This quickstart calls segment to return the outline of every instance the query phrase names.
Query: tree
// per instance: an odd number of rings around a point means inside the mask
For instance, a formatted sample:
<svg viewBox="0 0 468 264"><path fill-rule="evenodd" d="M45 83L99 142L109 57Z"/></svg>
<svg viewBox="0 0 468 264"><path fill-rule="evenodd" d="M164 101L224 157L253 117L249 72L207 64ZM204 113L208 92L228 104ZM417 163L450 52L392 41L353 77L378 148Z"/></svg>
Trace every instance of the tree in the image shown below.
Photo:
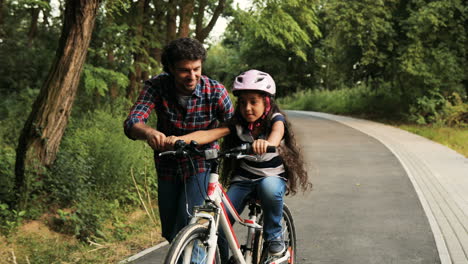
<svg viewBox="0 0 468 264"><path fill-rule="evenodd" d="M219 0L215 8L212 12L211 18L205 27L203 22L206 16L207 11L207 7L211 6L207 0L198 0L198 11L196 17L196 21L195 38L203 43L210 33L215 25L218 19L223 12L225 8L226 4L226 0Z"/></svg>
<svg viewBox="0 0 468 264"><path fill-rule="evenodd" d="M380 78L388 80L392 78L393 73L389 71L394 61L399 38L396 31L397 22L394 16L399 13L399 0L383 1L375 1L365 0L363 1L330 1L325 4L322 9L324 38L321 46L320 55L317 59L320 64L326 67L327 76L323 73L327 88L331 89L340 88L344 85L353 86L356 80L364 80Z"/></svg>
<svg viewBox="0 0 468 264"><path fill-rule="evenodd" d="M307 63L312 49L312 43L322 35L318 27L318 19L316 15L317 2L306 0L278 1L269 0L256 1L253 9L248 11L237 10L233 19L229 25L223 43L230 51L223 51L230 67L222 67L216 66L216 69L207 68L207 70L217 70L232 69L218 75L228 78L223 81L231 82L233 76L244 70L254 68L268 72L273 76L277 85L278 96L285 95L290 92L305 88L305 84L310 81L312 63Z"/></svg>
<svg viewBox="0 0 468 264"><path fill-rule="evenodd" d="M177 38L184 37L193 37L203 43L209 35L220 16L226 12L226 6L232 2L232 0L170 0L166 1L160 0L140 0L132 3L132 10L127 16L130 29L129 35L133 37L131 40L131 48L133 55L133 62L129 75L130 83L127 89L126 95L131 101L138 94L141 82L149 77L149 68L154 68L155 63L160 61L161 47ZM193 32L190 29L191 24L195 26Z"/></svg>
<svg viewBox="0 0 468 264"><path fill-rule="evenodd" d="M85 59L92 34L100 0L66 0L65 18L55 60L43 85L21 133L18 144L15 168L15 186L16 192L19 196L17 202L18 208L26 208L29 193L28 186L29 179L25 173L25 168L37 162L44 166L50 166L54 161L64 132L67 124L75 97Z"/></svg>
<svg viewBox="0 0 468 264"><path fill-rule="evenodd" d="M0 0L0 36L2 36L4 34L3 31L4 13L3 15L4 11L4 0Z"/></svg>
<svg viewBox="0 0 468 264"><path fill-rule="evenodd" d="M144 31L150 26L148 22L148 18L151 11L149 6L150 2L149 0L141 0L133 3L135 12L133 21L137 22L131 27L133 39L135 43L133 51L133 57L134 61L132 69L129 73L129 78L130 82L127 91L127 98L133 100L136 96L140 88L140 83L143 78L144 80L144 75L145 69L141 66L147 64L148 59L148 41L144 35Z"/></svg>

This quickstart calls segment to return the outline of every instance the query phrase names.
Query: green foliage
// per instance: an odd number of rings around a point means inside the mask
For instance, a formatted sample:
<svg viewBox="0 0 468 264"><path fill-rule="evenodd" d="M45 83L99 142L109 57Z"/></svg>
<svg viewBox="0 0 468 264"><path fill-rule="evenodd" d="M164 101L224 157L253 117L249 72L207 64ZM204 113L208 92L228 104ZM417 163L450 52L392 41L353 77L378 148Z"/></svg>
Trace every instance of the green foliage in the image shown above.
<svg viewBox="0 0 468 264"><path fill-rule="evenodd" d="M321 34L317 26L317 18L315 14L316 2L308 0L295 0L291 1L257 1L256 6L256 12L239 12L239 19L248 26L246 36L250 36L250 39L266 41L270 46L278 48L282 50L288 50L293 52L297 56L305 61L307 60L306 49L310 48L312 43L313 38L319 38Z"/></svg>
<svg viewBox="0 0 468 264"><path fill-rule="evenodd" d="M26 213L25 211L18 211L9 207L7 204L1 203L0 204L0 234L7 235L8 235L13 231L21 224L24 217Z"/></svg>
<svg viewBox="0 0 468 264"><path fill-rule="evenodd" d="M111 218L112 212L118 209L119 205L118 201L110 202L103 202L99 196L91 196L90 199L84 200L76 204L76 209L71 212L60 210L57 211L58 217L54 219L53 228L62 233L76 236L79 239L83 241L88 241L91 239L95 240L97 238L105 238L103 231L103 224L107 219Z"/></svg>
<svg viewBox="0 0 468 264"><path fill-rule="evenodd" d="M236 74L250 68L256 68L271 73L277 84L279 97L290 95L294 92L306 90L340 90L326 95L335 98L323 99L328 103L307 102L301 97L296 103L325 111L345 113L380 114L386 119L389 114L383 109L392 110L395 116L415 122L424 123L447 122L450 111L456 120L464 120L465 111L461 104L454 110L452 96L454 92L460 95L462 102L467 102L467 76L466 24L468 13L466 1L455 0L445 1L429 1L425 0L409 1L392 0L388 1L332 1L308 2L302 12L297 9L298 1L256 0L252 12L238 11L229 25L223 45L224 49L216 47L215 51L223 55L224 61L214 60L208 66L229 85ZM353 103L346 98L363 85L367 94L359 93ZM314 96L325 97L326 92L321 92ZM303 37L302 32L307 32L308 38ZM465 121L451 122L459 124Z"/></svg>
<svg viewBox="0 0 468 264"><path fill-rule="evenodd" d="M0 145L0 203L6 203L11 204L14 200L16 195L13 191L14 187L14 170L15 158L16 154L14 149L9 146L4 146Z"/></svg>
<svg viewBox="0 0 468 264"><path fill-rule="evenodd" d="M0 95L2 99L11 94L15 95L26 89L39 89L44 81L46 77L48 70L54 58L60 32L60 25L39 23L36 37L31 42L27 39L30 22L30 7L38 7L46 12L49 8L48 1L40 1L30 0L28 1L5 1L2 15L3 21L0 27Z"/></svg>
<svg viewBox="0 0 468 264"><path fill-rule="evenodd" d="M408 78L408 82L402 84L407 94L412 95L416 99L424 95L430 98L436 93L440 92L445 97L449 96L452 92L465 93L467 86L463 87L462 80L466 80L467 51L466 49L467 33L466 29L463 25L466 21L468 15L466 5L459 1L432 1L427 3L424 1L416 1L414 5L408 7L410 12L408 17L402 24L408 39L408 45L400 47L401 53L399 60L401 61L402 77Z"/></svg>
<svg viewBox="0 0 468 264"><path fill-rule="evenodd" d="M126 138L123 133L122 122L125 117L119 114L112 114L108 111L96 110L71 121L70 125L63 140L57 160L44 181L44 192L48 194L52 204L56 204L62 208L72 208L72 213L63 211L57 222L58 230L75 235L81 239L85 240L93 236L100 236L103 221L112 216L112 211L122 204L128 206L135 206L140 203L131 176L131 169L135 172L137 179L142 179L148 175L152 179L149 184L151 192L156 192L153 164L152 151L144 142L134 142Z"/></svg>
<svg viewBox="0 0 468 264"><path fill-rule="evenodd" d="M233 49L226 48L226 47L220 44L212 45L208 50L208 55L206 60L203 66L203 74L207 75L216 80L221 82L230 90L234 79L241 69L245 68L245 65L241 65L240 58L240 54Z"/></svg>
<svg viewBox="0 0 468 264"><path fill-rule="evenodd" d="M439 93L430 89L429 94L431 95L417 98L416 104L413 104L410 108L410 116L409 120L418 123L416 124L421 124L434 123L440 119L439 114L444 106L445 106L447 102L445 98Z"/></svg>
<svg viewBox="0 0 468 264"><path fill-rule="evenodd" d="M457 127L466 128L468 127L468 103L463 103L468 99L463 100L458 93L453 93L450 99L446 104L443 112L443 116L444 124L449 126L453 126Z"/></svg>
<svg viewBox="0 0 468 264"><path fill-rule="evenodd" d="M124 116L116 116L104 111L99 110L85 115L78 120L72 120L68 131L64 139L55 165L50 176L52 177L51 182L62 187L66 184L77 184L85 188L81 189L105 194L107 198L112 199L119 198L119 195L132 184L130 176L130 167L140 167L142 161L147 163L152 160L148 153L149 149L141 142L133 142L127 139L123 133L122 124ZM79 200L86 199L87 193L82 196L73 192L72 194L60 197L60 200ZM66 189L78 191L75 186L70 186ZM63 195L67 194L62 190L57 191ZM78 180L73 183L72 179ZM62 180L59 178L68 177Z"/></svg>
<svg viewBox="0 0 468 264"><path fill-rule="evenodd" d="M327 90L313 90L301 91L290 96L278 99L278 101L282 108L286 109L305 110L348 115L364 115L368 117L378 117L390 119L399 119L403 114L398 103L399 95L393 94L389 88L383 88L376 90L370 88L364 85L360 85L353 88L345 88L331 91Z"/></svg>
<svg viewBox="0 0 468 264"><path fill-rule="evenodd" d="M83 73L84 77L84 88L87 95L89 96L97 94L101 96L105 96L109 89L109 86L115 85L117 89L121 92L126 88L129 83L128 78L124 74L100 67L96 67L89 64L85 64Z"/></svg>
<svg viewBox="0 0 468 264"><path fill-rule="evenodd" d="M286 95L294 91L310 87L312 69L314 65L308 62L311 55L312 41L321 36L317 26L316 3L311 1L294 0L296 1L255 1L255 11L249 12L238 10L234 13L234 18L229 25L223 42L224 50L217 47L213 49L225 56L212 63L209 55L207 63L209 72L220 72L221 80L230 86L234 77L241 72L252 68L268 72L272 75L277 84L277 92L279 96Z"/></svg>
<svg viewBox="0 0 468 264"><path fill-rule="evenodd" d="M454 92L451 97L445 97L438 93L433 93L433 97L424 96L418 99L417 104L412 106L410 109L410 113L409 120L421 125L429 124L433 124L441 126L468 127L468 103L464 103L464 101L458 93Z"/></svg>

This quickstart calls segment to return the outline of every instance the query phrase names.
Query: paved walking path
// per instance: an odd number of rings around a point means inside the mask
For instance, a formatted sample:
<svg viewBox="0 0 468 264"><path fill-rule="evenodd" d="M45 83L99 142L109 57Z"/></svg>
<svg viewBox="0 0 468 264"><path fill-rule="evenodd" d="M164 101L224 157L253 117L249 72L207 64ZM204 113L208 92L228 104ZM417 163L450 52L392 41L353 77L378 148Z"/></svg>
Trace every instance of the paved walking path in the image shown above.
<svg viewBox="0 0 468 264"><path fill-rule="evenodd" d="M294 111L288 111L288 115L291 120L299 142L303 148L314 187L312 192L289 197L286 201L292 209L298 232L298 264L312 263L443 263L468 264L468 160L462 156L443 146L410 133L377 123L356 119L319 113ZM132 263L162 263L168 246L165 246L130 262Z"/></svg>
<svg viewBox="0 0 468 264"><path fill-rule="evenodd" d="M321 113L295 111L294 113L314 116L336 121L358 130L380 141L396 156L404 168L414 187L432 230L440 257L441 263L468 264L468 159L448 148L432 141L396 128L369 121Z"/></svg>

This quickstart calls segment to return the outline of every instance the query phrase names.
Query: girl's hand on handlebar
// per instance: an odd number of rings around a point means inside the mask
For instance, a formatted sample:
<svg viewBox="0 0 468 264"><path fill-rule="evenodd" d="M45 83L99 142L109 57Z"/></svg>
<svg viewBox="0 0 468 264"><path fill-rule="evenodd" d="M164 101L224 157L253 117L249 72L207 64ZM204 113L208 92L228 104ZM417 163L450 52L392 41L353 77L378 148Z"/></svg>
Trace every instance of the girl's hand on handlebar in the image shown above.
<svg viewBox="0 0 468 264"><path fill-rule="evenodd" d="M259 155L263 154L267 152L267 147L271 145L267 140L259 139L257 140L255 140L252 144L252 148L254 153Z"/></svg>

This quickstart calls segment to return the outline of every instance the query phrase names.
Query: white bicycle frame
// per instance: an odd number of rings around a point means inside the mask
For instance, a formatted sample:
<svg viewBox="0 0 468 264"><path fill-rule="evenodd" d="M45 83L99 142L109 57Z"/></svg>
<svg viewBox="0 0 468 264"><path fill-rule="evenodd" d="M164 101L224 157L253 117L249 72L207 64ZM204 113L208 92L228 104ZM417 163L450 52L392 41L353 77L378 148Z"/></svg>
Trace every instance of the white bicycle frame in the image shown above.
<svg viewBox="0 0 468 264"><path fill-rule="evenodd" d="M255 214L249 218L251 219L243 219L235 209L219 182L219 175L216 173L210 173L210 178L208 188L207 190L208 200L213 202L217 206L218 210L216 219L211 213L200 211L196 211L189 224L197 223L201 219L207 219L209 222L209 237L208 241L207 263L214 263L214 259L216 251L218 238L218 228L220 223L228 242L229 247L238 263L243 264L252 264L253 253L252 250L254 241L253 240L256 229L260 229L263 227L258 224ZM236 222L238 222L248 228L245 256L242 253L239 242L231 224L227 212L229 211ZM270 264L278 264L288 260L290 256L289 250L287 250L284 256L269 263ZM191 252L186 252L185 256L187 257L187 261L183 263L189 263Z"/></svg>

